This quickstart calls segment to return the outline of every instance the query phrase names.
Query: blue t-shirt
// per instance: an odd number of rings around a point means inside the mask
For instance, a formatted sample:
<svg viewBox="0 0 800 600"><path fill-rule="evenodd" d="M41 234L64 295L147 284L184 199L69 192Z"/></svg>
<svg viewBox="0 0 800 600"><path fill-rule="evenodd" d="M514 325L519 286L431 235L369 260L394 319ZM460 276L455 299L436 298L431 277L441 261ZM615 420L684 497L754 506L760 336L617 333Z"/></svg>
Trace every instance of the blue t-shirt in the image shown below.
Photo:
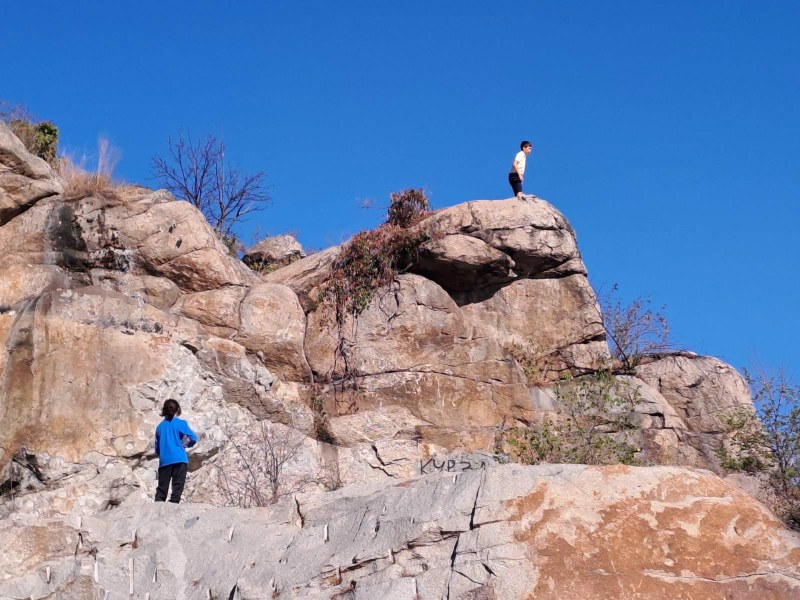
<svg viewBox="0 0 800 600"><path fill-rule="evenodd" d="M190 428L186 421L174 416L170 421L166 418L156 427L154 448L159 457L159 468L165 466L178 463L188 463L188 457L184 447L192 447L197 441L197 436Z"/></svg>

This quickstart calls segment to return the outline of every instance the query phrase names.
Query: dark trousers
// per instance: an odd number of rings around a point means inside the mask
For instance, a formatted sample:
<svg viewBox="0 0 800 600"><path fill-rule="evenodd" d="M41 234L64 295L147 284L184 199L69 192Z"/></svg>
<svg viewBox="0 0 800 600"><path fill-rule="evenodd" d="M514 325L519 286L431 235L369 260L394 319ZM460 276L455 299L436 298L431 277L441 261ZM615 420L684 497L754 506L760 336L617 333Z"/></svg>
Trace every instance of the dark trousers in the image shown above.
<svg viewBox="0 0 800 600"><path fill-rule="evenodd" d="M155 502L162 502L166 500L169 487L171 480L172 486L172 490L169 502L179 503L186 479L188 465L185 463L176 463L158 468L158 484L155 496Z"/></svg>
<svg viewBox="0 0 800 600"><path fill-rule="evenodd" d="M522 186L522 182L519 176L516 172L512 172L508 174L508 179L513 191L515 197L523 190Z"/></svg>

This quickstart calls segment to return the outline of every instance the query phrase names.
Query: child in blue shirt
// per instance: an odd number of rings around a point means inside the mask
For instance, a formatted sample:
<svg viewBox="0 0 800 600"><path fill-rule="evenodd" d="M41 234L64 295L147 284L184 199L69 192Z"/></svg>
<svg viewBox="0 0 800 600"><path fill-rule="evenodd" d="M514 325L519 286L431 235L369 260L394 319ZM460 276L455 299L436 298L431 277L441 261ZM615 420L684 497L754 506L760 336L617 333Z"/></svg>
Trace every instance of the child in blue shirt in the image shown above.
<svg viewBox="0 0 800 600"><path fill-rule="evenodd" d="M193 446L197 441L197 436L190 428L185 420L178 418L181 413L180 403L173 399L168 399L163 406L161 415L165 419L156 427L154 448L159 457L158 482L155 498L155 502L162 502L166 500L171 480L172 486L170 502L178 504L184 487L188 466L188 457L185 448Z"/></svg>

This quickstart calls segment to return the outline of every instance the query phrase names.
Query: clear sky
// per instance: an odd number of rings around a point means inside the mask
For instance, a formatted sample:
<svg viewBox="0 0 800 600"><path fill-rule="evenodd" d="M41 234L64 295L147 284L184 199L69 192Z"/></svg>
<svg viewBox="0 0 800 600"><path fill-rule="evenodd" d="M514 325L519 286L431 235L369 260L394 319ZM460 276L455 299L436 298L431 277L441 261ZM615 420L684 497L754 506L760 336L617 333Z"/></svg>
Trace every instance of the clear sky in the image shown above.
<svg viewBox="0 0 800 600"><path fill-rule="evenodd" d="M786 367L796 381L800 378L800 288L797 245L800 209L800 1L693 0L501 1L221 1L2 2L0 9L0 98L27 106L37 117L54 120L62 132L62 149L76 155L95 152L97 136L105 136L122 152L117 177L148 185L150 157L166 150L166 139L183 131L224 137L228 158L244 169L267 172L274 203L239 231L245 242L254 234L295 233L306 248L322 249L382 220L390 191L423 186L437 209L473 199L497 199L511 196L505 175L522 138L535 142L525 181L526 190L551 201L572 222L594 286L619 285L623 298L650 297L656 307L664 304L676 343L683 348L723 358L735 366ZM375 201L372 211L358 208L365 198Z"/></svg>

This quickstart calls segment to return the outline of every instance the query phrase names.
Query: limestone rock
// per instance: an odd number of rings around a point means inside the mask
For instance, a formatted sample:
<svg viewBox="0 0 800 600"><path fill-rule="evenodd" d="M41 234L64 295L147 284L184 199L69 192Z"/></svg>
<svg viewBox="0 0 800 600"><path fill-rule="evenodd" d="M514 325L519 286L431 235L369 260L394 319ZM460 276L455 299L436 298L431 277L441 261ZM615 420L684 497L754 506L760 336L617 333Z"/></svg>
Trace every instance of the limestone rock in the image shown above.
<svg viewBox="0 0 800 600"><path fill-rule="evenodd" d="M262 271L272 271L306 257L302 247L293 235L280 235L266 238L247 251L243 257L243 262L252 268Z"/></svg>
<svg viewBox="0 0 800 600"><path fill-rule="evenodd" d="M44 198L61 193L62 187L49 165L42 159L29 153L22 143L4 123L0 122L0 227Z"/></svg>

